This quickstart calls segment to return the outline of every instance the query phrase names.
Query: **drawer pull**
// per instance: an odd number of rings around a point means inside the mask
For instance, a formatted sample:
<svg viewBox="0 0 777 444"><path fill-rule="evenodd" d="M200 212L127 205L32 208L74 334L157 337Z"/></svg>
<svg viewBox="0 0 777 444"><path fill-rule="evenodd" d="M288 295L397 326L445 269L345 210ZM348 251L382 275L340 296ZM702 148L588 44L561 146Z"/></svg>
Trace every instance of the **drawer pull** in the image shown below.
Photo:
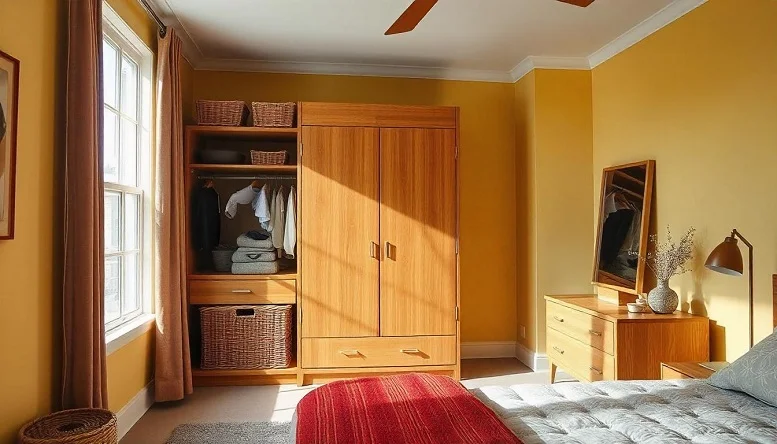
<svg viewBox="0 0 777 444"><path fill-rule="evenodd" d="M591 330L589 330L589 332L591 335L598 336L602 336L602 333L597 331Z"/></svg>
<svg viewBox="0 0 777 444"><path fill-rule="evenodd" d="M406 349L400 349L401 354L402 353L411 354L416 354L420 353L420 350L416 348L408 348Z"/></svg>
<svg viewBox="0 0 777 444"><path fill-rule="evenodd" d="M553 316L553 319L559 322L563 323L564 321L564 319L557 316Z"/></svg>
<svg viewBox="0 0 777 444"><path fill-rule="evenodd" d="M357 350L341 350L338 352L348 357L356 357L361 355L361 353Z"/></svg>
<svg viewBox="0 0 777 444"><path fill-rule="evenodd" d="M589 369L594 372L598 374L599 375L603 375L603 371L592 366Z"/></svg>
<svg viewBox="0 0 777 444"><path fill-rule="evenodd" d="M562 354L566 353L564 351L564 350L556 346L554 346L553 349L559 353Z"/></svg>
<svg viewBox="0 0 777 444"><path fill-rule="evenodd" d="M245 294L251 293L253 292L249 289L235 289L231 290L232 293L236 293Z"/></svg>

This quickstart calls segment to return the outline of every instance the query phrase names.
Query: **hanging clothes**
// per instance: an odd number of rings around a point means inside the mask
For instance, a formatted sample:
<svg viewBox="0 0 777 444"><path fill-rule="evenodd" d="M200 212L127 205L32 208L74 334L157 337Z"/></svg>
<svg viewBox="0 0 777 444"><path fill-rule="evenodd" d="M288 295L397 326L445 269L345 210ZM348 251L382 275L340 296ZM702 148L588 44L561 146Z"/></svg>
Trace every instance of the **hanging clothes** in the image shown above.
<svg viewBox="0 0 777 444"><path fill-rule="evenodd" d="M234 193L229 199L225 208L225 214L227 218L232 219L235 217L239 204L252 204L256 198L258 191L251 185Z"/></svg>
<svg viewBox="0 0 777 444"><path fill-rule="evenodd" d="M197 269L212 269L213 267L211 251L219 244L221 224L219 196L217 192L211 187L203 187L195 190L192 197L191 216L191 228L192 244L196 254Z"/></svg>
<svg viewBox="0 0 777 444"><path fill-rule="evenodd" d="M269 212L270 216L270 220L266 229L267 233L272 233L274 226L275 214L277 206L276 200L278 189L274 187L272 193L270 200L270 210Z"/></svg>
<svg viewBox="0 0 777 444"><path fill-rule="evenodd" d="M293 259L295 257L296 235L296 192L294 186L291 186L290 188L286 210L286 216L283 247L287 258Z"/></svg>
<svg viewBox="0 0 777 444"><path fill-rule="evenodd" d="M263 229L269 231L270 224L271 220L270 205L268 201L267 192L268 192L266 183L264 184L257 195L252 205L255 216L259 219L260 225Z"/></svg>
<svg viewBox="0 0 777 444"><path fill-rule="evenodd" d="M274 210L272 216L272 230L271 232L273 245L278 251L279 255L282 254L282 250L284 245L285 215L285 203L283 193L283 187L281 186L275 194L274 205Z"/></svg>

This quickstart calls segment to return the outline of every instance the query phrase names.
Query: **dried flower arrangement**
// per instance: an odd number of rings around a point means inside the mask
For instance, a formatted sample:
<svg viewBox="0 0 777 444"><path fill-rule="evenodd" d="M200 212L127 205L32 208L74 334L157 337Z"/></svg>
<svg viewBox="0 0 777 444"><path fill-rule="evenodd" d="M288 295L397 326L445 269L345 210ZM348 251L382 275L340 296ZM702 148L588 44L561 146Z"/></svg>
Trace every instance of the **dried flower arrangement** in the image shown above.
<svg viewBox="0 0 777 444"><path fill-rule="evenodd" d="M640 257L654 274L659 282L664 281L668 281L671 277L691 271L689 263L693 255L693 241L696 229L692 226L681 238L678 244L674 244L670 228L667 225L667 240L664 242L660 242L657 235L651 235L650 240L655 246L654 251L648 254L646 258Z"/></svg>

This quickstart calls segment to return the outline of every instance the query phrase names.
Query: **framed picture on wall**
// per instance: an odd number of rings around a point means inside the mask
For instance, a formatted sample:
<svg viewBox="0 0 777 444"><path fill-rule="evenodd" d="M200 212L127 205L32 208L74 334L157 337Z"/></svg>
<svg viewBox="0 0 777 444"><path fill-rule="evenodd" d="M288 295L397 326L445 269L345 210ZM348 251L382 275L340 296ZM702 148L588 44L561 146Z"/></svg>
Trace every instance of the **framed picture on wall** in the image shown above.
<svg viewBox="0 0 777 444"><path fill-rule="evenodd" d="M0 240L7 239L13 239L14 235L15 173L18 108L19 76L19 61L0 50Z"/></svg>

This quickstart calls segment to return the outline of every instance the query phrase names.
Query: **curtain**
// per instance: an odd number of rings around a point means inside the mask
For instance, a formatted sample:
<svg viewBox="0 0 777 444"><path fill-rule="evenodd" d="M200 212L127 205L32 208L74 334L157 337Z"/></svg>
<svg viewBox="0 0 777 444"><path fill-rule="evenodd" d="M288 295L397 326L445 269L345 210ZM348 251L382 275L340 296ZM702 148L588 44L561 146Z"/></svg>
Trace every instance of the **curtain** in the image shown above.
<svg viewBox="0 0 777 444"><path fill-rule="evenodd" d="M156 279L156 322L155 401L179 400L192 392L186 288L185 250L186 246L184 226L186 216L184 186L184 158L181 85L180 78L181 41L173 29L168 28L168 34L158 39L157 94L157 133L155 219L156 259L155 263Z"/></svg>
<svg viewBox="0 0 777 444"><path fill-rule="evenodd" d="M106 355L103 306L104 271L102 143L103 97L101 76L102 42L102 0L70 0L68 7L68 37L65 133L64 272L63 279L63 364L61 401L63 408L107 408L106 367Z"/></svg>

